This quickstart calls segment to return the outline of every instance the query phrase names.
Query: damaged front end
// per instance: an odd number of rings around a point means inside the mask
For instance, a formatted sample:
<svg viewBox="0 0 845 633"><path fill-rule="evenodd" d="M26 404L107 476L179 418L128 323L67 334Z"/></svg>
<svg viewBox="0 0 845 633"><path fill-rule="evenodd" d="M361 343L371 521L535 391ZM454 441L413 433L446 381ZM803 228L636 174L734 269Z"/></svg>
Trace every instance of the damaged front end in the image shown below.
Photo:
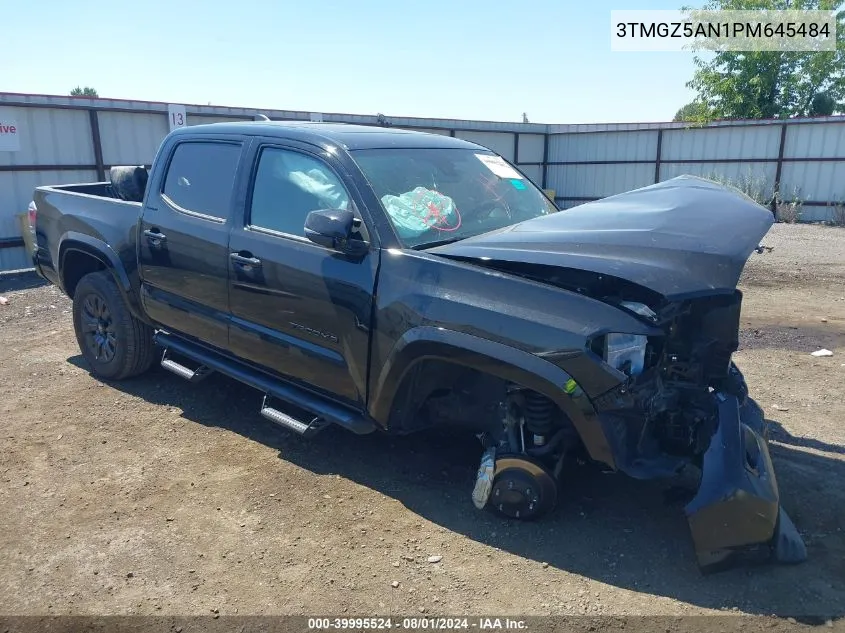
<svg viewBox="0 0 845 633"><path fill-rule="evenodd" d="M567 415L591 458L636 478L647 479L695 475L695 494L686 509L700 565L707 570L723 567L743 553L764 554L782 562L798 562L806 557L805 545L779 503L779 493L768 449L766 424L761 410L748 395L744 379L731 359L738 346L742 294L737 287L743 268L774 222L771 212L743 194L702 178L682 176L432 249L432 253L455 258L563 290L557 310L564 315L574 294L614 306L639 320L639 330L616 320L573 309L574 320L585 337L586 350L550 349L542 355L578 382ZM516 447L523 453L540 450L529 443ZM534 432L545 442L546 428Z"/></svg>
<svg viewBox="0 0 845 633"><path fill-rule="evenodd" d="M807 558L804 543L779 501L779 491L769 451L767 423L759 406L749 397L744 378L730 358L738 346L739 317L742 293L736 292L671 303L656 312L641 308L640 312L666 332L665 337L654 337L642 342L642 366L623 365L608 355L607 334L591 342L594 350L629 376L619 386L594 400L598 418L612 448L618 470L637 478L671 477L684 472L697 473L697 491L685 508L699 564L704 571L717 571L745 558L764 558L792 564Z"/></svg>

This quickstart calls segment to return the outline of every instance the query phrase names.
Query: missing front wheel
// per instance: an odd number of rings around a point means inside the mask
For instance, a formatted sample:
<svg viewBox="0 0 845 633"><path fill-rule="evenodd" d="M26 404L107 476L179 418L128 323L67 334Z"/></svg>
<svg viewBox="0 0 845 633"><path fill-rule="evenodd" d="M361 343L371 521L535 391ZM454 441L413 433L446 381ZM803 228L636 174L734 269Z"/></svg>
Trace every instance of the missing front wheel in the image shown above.
<svg viewBox="0 0 845 633"><path fill-rule="evenodd" d="M488 509L507 518L526 520L537 519L553 510L556 504L558 492L554 476L538 461L522 455L502 455L496 458L493 449L488 449L482 457L473 494L473 501L476 507Z"/></svg>

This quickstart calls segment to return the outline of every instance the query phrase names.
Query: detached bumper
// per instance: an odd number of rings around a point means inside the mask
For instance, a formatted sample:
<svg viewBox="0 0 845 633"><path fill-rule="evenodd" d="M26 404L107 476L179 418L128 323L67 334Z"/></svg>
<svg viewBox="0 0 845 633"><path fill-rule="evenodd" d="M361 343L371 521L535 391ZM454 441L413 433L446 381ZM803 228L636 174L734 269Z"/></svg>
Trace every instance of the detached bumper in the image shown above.
<svg viewBox="0 0 845 633"><path fill-rule="evenodd" d="M716 571L731 565L739 558L750 555L754 558L774 559L783 563L797 563L807 559L806 548L794 525L780 505L778 487L768 447L767 427L761 408L749 397L741 406L737 396L717 393L719 416L718 428L703 459L701 481L697 494L685 508L699 564L703 571Z"/></svg>

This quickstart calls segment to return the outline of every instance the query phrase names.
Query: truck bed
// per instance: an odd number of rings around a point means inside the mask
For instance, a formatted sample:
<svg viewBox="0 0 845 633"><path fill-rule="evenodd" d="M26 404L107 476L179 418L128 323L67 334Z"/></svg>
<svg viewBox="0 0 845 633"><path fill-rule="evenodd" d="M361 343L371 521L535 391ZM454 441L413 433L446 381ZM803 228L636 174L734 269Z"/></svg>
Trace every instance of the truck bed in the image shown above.
<svg viewBox="0 0 845 633"><path fill-rule="evenodd" d="M110 233L116 228L122 229L137 223L141 202L121 200L113 191L109 182L36 187L34 201L37 208L39 230L48 233L55 229L58 223L70 230L77 224L99 228L94 235L101 238L104 233ZM53 234L54 239L62 236ZM120 221L118 217L123 218L125 222ZM102 220L105 224L99 227Z"/></svg>
<svg viewBox="0 0 845 633"><path fill-rule="evenodd" d="M133 262L135 254L135 234L141 209L141 202L123 200L119 198L110 182L76 184L36 187L33 200L37 210L36 248L34 255L34 264L40 268L49 279L56 282L62 249L73 243L97 243L112 253L116 259Z"/></svg>
<svg viewBox="0 0 845 633"><path fill-rule="evenodd" d="M119 199L112 189L110 182L95 182L91 183L87 183L60 185L56 185L42 188L55 190L70 193L75 193L106 198Z"/></svg>
<svg viewBox="0 0 845 633"><path fill-rule="evenodd" d="M142 202L149 174L147 169L142 166L112 166L109 173L109 181L101 182L59 185L51 186L50 189L72 193L115 199L130 202Z"/></svg>

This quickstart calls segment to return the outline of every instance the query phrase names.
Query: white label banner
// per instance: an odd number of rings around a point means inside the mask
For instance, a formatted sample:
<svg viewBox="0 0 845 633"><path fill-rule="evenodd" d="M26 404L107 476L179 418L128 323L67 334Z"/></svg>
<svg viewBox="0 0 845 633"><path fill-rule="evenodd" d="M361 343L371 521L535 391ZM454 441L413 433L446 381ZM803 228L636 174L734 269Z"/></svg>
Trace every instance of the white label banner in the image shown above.
<svg viewBox="0 0 845 633"><path fill-rule="evenodd" d="M15 120L6 118L0 118L0 152L4 151L11 152L20 151L20 130Z"/></svg>

